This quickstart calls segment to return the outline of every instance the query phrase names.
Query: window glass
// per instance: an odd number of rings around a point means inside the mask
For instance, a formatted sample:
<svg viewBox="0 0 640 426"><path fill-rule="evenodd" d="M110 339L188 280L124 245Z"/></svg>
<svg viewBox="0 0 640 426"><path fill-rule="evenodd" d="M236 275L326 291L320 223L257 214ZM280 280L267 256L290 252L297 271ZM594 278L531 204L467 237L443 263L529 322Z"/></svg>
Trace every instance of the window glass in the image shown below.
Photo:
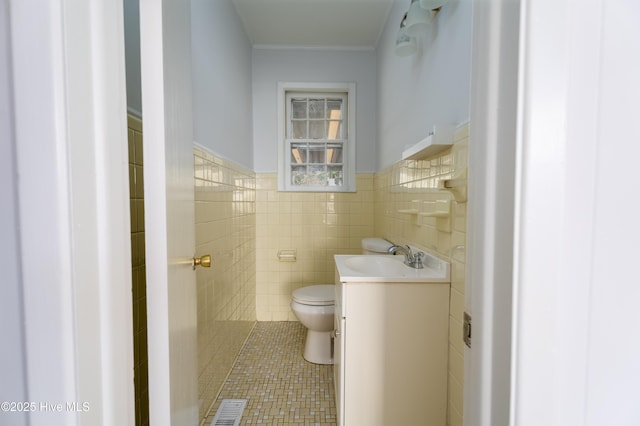
<svg viewBox="0 0 640 426"><path fill-rule="evenodd" d="M300 119L300 118L304 119L308 118L306 117L307 109L307 103L306 99L293 99L292 102L292 118L296 119L296 118Z"/></svg>
<svg viewBox="0 0 640 426"><path fill-rule="evenodd" d="M311 119L325 118L325 99L309 99L309 107L308 117Z"/></svg>
<svg viewBox="0 0 640 426"><path fill-rule="evenodd" d="M283 143L285 155L282 159L285 186L279 188L288 190L337 191L354 190L353 181L355 177L354 169L355 165L353 141L349 141L347 117L347 108L348 92L336 92L332 91L325 93L318 92L290 91L285 90L283 99L285 103L283 110L286 123L282 128L285 132ZM350 85L348 90L353 90Z"/></svg>
<svg viewBox="0 0 640 426"><path fill-rule="evenodd" d="M291 144L291 164L302 164L307 163L307 144Z"/></svg>
<svg viewBox="0 0 640 426"><path fill-rule="evenodd" d="M342 145L340 144L327 144L327 163L342 163Z"/></svg>
<svg viewBox="0 0 640 426"><path fill-rule="evenodd" d="M309 122L309 138L314 139L324 139L325 135L324 129L325 123L324 121L314 120Z"/></svg>

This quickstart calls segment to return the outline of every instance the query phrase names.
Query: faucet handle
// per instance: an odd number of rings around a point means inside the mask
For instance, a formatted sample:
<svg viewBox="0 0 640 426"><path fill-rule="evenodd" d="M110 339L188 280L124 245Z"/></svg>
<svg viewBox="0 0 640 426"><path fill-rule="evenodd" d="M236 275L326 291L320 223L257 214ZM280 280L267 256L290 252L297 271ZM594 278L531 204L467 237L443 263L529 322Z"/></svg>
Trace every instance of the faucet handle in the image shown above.
<svg viewBox="0 0 640 426"><path fill-rule="evenodd" d="M424 267L423 260L425 256L425 253L421 251L417 251L413 256L413 267L417 269L423 269Z"/></svg>

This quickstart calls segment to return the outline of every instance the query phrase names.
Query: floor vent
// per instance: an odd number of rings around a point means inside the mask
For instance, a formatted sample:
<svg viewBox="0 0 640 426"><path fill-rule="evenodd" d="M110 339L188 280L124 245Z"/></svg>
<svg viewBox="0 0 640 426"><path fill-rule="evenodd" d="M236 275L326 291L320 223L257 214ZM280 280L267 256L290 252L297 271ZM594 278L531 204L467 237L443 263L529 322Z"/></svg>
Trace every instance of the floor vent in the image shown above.
<svg viewBox="0 0 640 426"><path fill-rule="evenodd" d="M241 421L242 415L247 403L247 399L223 399L210 426L239 426Z"/></svg>

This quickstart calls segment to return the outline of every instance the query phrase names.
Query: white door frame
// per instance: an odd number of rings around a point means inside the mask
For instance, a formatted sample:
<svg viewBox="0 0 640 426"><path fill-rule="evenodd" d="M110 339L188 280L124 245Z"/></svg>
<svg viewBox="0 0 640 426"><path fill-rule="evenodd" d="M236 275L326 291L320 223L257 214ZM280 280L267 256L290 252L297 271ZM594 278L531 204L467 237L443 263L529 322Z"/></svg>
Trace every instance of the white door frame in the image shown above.
<svg viewBox="0 0 640 426"><path fill-rule="evenodd" d="M466 426L489 426L506 425L509 419L512 291L513 273L514 206L515 202L517 117L519 1L474 1L473 57L472 63L471 123L469 153L468 249L465 300L466 309L472 316L472 349L465 349L464 422Z"/></svg>
<svg viewBox="0 0 640 426"><path fill-rule="evenodd" d="M640 63L640 4L634 0L543 1L527 0L522 3L521 24L519 141L514 280L514 325L512 383L512 423L520 426L547 425L611 425L630 426L640 424L637 383L640 372L640 345L635 332L640 324L637 312L640 288L637 270L640 234L640 175L637 170L640 151L637 133Z"/></svg>
<svg viewBox="0 0 640 426"><path fill-rule="evenodd" d="M14 136L11 144L15 152L17 214L20 227L17 245L20 273L16 302L21 304L24 315L24 361L20 380L29 401L62 404L62 412L41 409L21 416L32 425L134 424L134 409L130 239L123 23L122 2L99 0L88 2L69 1L3 0L4 14L8 11L11 28L11 80ZM78 403L79 411L69 410L68 403Z"/></svg>
<svg viewBox="0 0 640 426"><path fill-rule="evenodd" d="M611 424L629 426L640 424L640 409L637 403L637 379L640 375L640 343L634 334L638 324L637 303L640 298L637 269L640 234L640 204L637 200L640 181L637 164L640 153L636 128L640 95L640 29L637 24L640 6L635 0L592 0L577 2L570 0L475 1L474 6L474 49L471 117L469 226L468 307L473 313L472 349L465 354L465 426L594 425Z"/></svg>

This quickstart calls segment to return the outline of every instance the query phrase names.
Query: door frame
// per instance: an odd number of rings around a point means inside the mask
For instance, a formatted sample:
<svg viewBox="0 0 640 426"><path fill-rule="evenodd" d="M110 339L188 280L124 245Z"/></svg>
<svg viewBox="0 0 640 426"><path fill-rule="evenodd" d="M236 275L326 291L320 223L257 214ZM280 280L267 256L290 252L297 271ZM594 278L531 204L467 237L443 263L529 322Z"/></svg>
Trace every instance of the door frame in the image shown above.
<svg viewBox="0 0 640 426"><path fill-rule="evenodd" d="M473 313L472 349L465 353L465 403L464 422L465 426L599 424L636 425L640 420L636 388L639 373L640 344L631 331L637 323L637 301L640 297L636 268L640 227L640 204L633 189L640 187L637 165L640 150L633 123L637 122L637 100L640 96L640 31L635 23L640 9L635 1L588 0L579 4L574 1L503 0L474 2L474 44L469 175L468 307Z"/></svg>
<svg viewBox="0 0 640 426"><path fill-rule="evenodd" d="M484 1L474 0L473 10L472 82L470 111L471 121L469 152L469 188L467 245L468 249L466 277L465 309L472 317L472 349L465 347L464 426L507 425L509 421L511 390L512 293L513 289L514 231L516 188L516 151L518 111L518 77L520 0Z"/></svg>
<svg viewBox="0 0 640 426"><path fill-rule="evenodd" d="M63 412L40 410L23 415L24 421L33 425L134 424L134 412L131 271L123 16L122 3L108 0L42 2L35 0L3 0L2 5L10 20L10 84L12 95L14 133L11 142L15 155L17 205L15 209L20 227L14 249L18 254L20 291L15 300L22 308L25 321L14 325L24 330L24 358L20 377L15 384L22 386L31 401L49 401L62 404ZM79 403L77 411L67 409L66 403Z"/></svg>

